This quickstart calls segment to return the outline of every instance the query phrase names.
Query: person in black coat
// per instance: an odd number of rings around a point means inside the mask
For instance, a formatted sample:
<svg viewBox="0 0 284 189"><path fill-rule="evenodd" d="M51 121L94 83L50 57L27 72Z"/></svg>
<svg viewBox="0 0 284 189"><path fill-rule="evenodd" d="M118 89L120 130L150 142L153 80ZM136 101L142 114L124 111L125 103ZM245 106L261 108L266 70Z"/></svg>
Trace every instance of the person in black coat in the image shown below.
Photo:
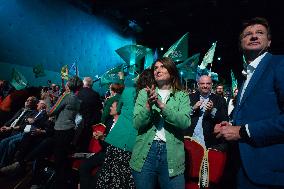
<svg viewBox="0 0 284 189"><path fill-rule="evenodd" d="M206 146L206 148L215 148L219 150L224 150L225 144L223 144L222 140L217 139L213 133L214 131L214 127L216 123L220 123L220 121L224 121L228 120L227 108L224 99L218 95L211 93L212 87L212 81L210 77L205 75L200 77L198 81L198 92L190 94L190 102L193 110L191 114L191 125L186 131L185 135L197 139L198 141ZM200 125L199 124L203 126L200 129L196 128ZM204 138L202 142L198 140ZM197 132L199 131L203 130L203 132ZM204 136L197 136L202 135Z"/></svg>
<svg viewBox="0 0 284 189"><path fill-rule="evenodd" d="M79 127L76 132L76 141L75 141L77 148L78 151L84 151L86 152L90 141L92 137L92 130L91 126L100 122L101 118L101 111L103 107L101 98L100 97L99 93L98 93L92 89L93 83L93 81L91 77L85 77L83 81L83 86L78 93L78 97L81 101L81 104L80 113L82 116L82 121Z"/></svg>

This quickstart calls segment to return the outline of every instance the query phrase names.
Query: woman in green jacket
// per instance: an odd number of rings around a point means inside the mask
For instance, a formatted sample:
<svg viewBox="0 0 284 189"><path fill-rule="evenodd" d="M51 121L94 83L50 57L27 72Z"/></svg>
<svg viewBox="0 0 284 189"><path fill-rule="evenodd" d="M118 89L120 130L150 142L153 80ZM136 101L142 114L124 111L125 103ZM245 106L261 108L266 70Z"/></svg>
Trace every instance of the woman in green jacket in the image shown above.
<svg viewBox="0 0 284 189"><path fill-rule="evenodd" d="M191 111L188 94L182 91L178 71L174 63L170 58L165 57L160 59L159 59L153 64L152 69L157 87L152 86L151 88L148 87L140 92L137 98L134 110L134 127L137 129L138 133L132 154L130 165L133 170L132 172L137 189L154 189L158 181L161 189L183 189L185 184L184 178L185 162L185 156L183 138L183 130L187 128L190 124L190 111Z"/></svg>

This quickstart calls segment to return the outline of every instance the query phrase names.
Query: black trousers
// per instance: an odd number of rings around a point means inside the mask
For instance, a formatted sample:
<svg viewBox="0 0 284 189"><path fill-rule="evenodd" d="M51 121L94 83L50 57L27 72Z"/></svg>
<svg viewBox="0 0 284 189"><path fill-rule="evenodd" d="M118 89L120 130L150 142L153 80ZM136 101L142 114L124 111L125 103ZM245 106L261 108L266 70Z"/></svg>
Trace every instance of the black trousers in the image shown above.
<svg viewBox="0 0 284 189"><path fill-rule="evenodd" d="M55 182L55 188L58 189L68 188L68 181L71 177L72 168L71 166L71 162L68 156L71 152L72 148L72 143L74 135L74 128L67 130L56 130L54 133L54 148L55 168L56 173Z"/></svg>
<svg viewBox="0 0 284 189"><path fill-rule="evenodd" d="M103 163L105 158L105 151L102 151L98 153L83 161L79 168L80 178L80 188L83 189L92 189L96 187L97 174L94 176L93 177L92 172L94 168L102 166Z"/></svg>
<svg viewBox="0 0 284 189"><path fill-rule="evenodd" d="M37 148L37 145L41 143L45 138L45 136L34 136L29 134L31 133L25 133L17 149L15 156L15 161L17 161L21 163L24 163L25 157L35 149Z"/></svg>
<svg viewBox="0 0 284 189"><path fill-rule="evenodd" d="M41 183L45 183L47 178L43 178L42 175L44 168L48 166L47 161L46 163L45 157L48 157L53 154L54 144L54 138L48 137L41 142L25 157L25 161L27 162L35 159L33 169L33 174L31 183L33 184L40 185Z"/></svg>

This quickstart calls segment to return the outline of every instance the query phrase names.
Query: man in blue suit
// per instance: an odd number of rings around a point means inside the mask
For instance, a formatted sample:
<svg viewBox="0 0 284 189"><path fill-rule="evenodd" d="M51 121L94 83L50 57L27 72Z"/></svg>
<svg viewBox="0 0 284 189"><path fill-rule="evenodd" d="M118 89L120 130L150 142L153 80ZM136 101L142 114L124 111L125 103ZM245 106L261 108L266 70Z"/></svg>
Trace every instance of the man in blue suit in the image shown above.
<svg viewBox="0 0 284 189"><path fill-rule="evenodd" d="M228 141L237 141L239 149L240 165L237 178L237 189L245 189L284 188L284 80L284 56L279 56L273 55L267 52L268 48L270 47L271 41L270 29L267 21L262 18L254 18L244 23L240 38L240 45L244 55L245 59L248 64L246 71L247 77L239 93L236 108L234 114L234 122L231 126L227 121L216 125L214 130L217 138L221 137Z"/></svg>

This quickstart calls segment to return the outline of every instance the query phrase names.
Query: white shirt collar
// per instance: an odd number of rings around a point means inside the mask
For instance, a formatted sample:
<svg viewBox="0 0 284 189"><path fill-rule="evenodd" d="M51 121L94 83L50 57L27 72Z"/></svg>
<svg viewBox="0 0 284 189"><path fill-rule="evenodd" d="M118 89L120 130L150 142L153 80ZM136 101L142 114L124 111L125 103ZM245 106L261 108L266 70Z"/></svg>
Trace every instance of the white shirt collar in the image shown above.
<svg viewBox="0 0 284 189"><path fill-rule="evenodd" d="M247 66L246 70L244 70L243 69L242 74L246 76L248 73L253 73L254 71L255 70L262 59L267 53L266 51L264 54L263 52L263 54L259 56L249 64Z"/></svg>
<svg viewBox="0 0 284 189"><path fill-rule="evenodd" d="M248 65L247 70L254 71L257 67L259 63L262 59L267 53L266 51L264 54L263 52L263 54L259 56L255 59L249 64Z"/></svg>
<svg viewBox="0 0 284 189"><path fill-rule="evenodd" d="M259 63L262 59L267 53L266 51L264 54L263 52L263 54L259 56L249 64L247 65L250 66L250 68L256 69Z"/></svg>

